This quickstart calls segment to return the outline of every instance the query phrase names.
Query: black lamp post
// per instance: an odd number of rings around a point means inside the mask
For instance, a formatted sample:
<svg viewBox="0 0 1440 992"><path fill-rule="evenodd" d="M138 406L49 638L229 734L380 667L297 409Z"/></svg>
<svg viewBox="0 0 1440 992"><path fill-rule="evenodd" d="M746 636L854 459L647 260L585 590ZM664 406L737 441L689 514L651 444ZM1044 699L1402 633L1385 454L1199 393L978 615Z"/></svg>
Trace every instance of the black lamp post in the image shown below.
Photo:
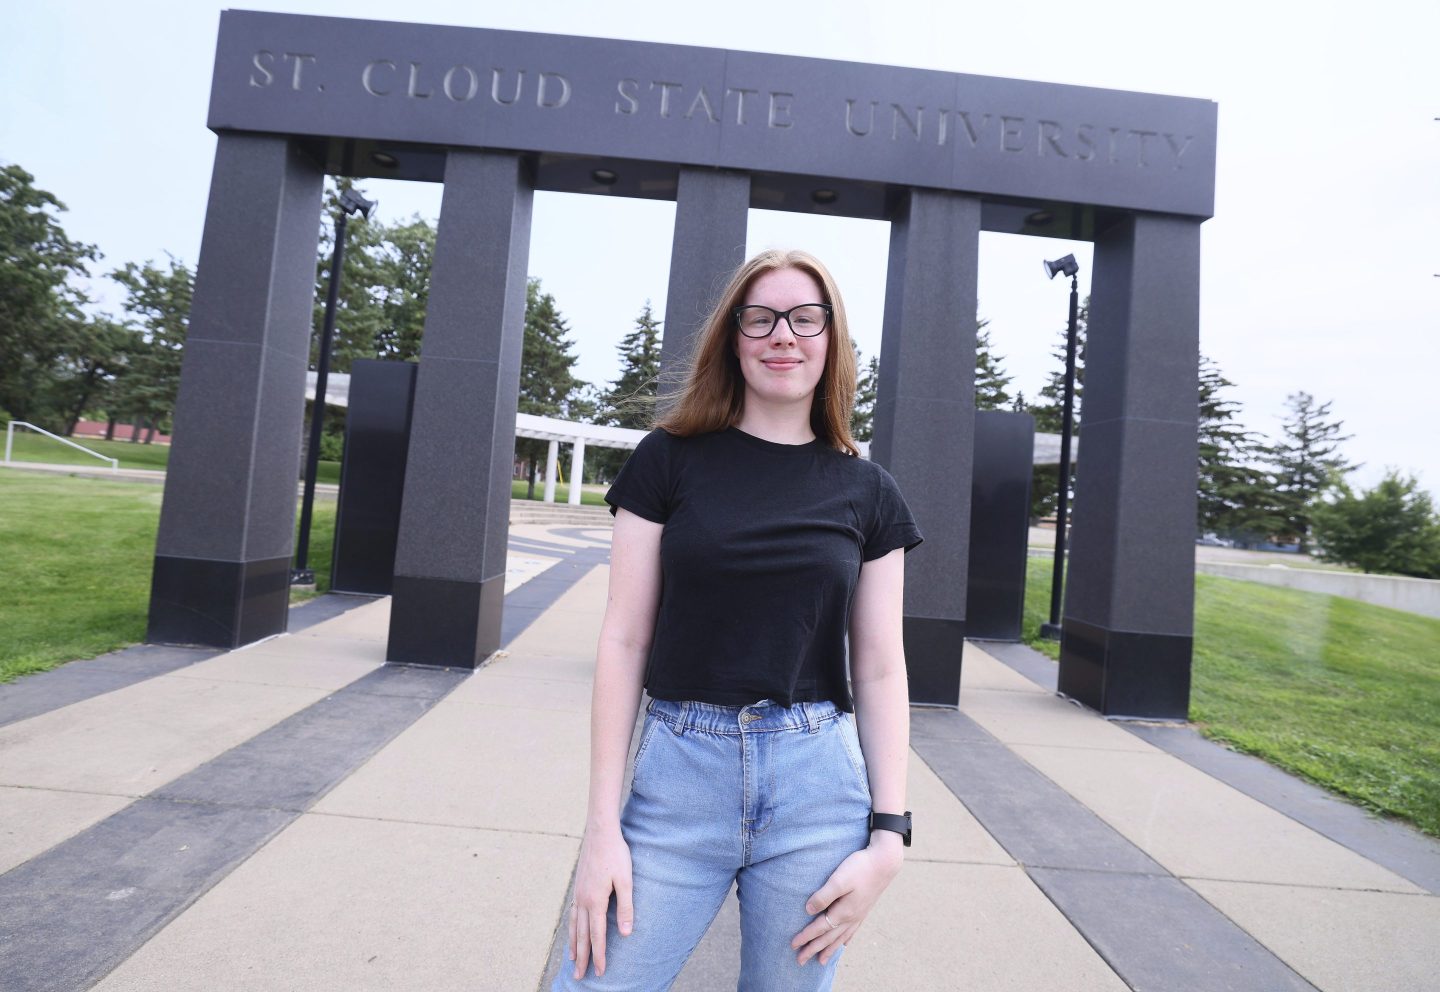
<svg viewBox="0 0 1440 992"><path fill-rule="evenodd" d="M1072 254L1043 264L1050 279L1062 272L1071 278L1063 401L1063 414L1059 474L1057 520L1049 622L1041 625L1041 636L1052 640L1061 640L1060 610L1063 584L1067 522L1070 457L1070 442L1072 431L1075 360L1078 312L1078 264Z"/></svg>
<svg viewBox="0 0 1440 992"><path fill-rule="evenodd" d="M297 551L290 579L291 585L314 585L314 573L307 563L312 512L321 440L325 399L338 296L343 267L347 221L349 214L361 214L368 220L379 201L369 200L355 190L346 188L340 196L341 211L336 220L333 253L317 369L317 379L312 409Z"/></svg>

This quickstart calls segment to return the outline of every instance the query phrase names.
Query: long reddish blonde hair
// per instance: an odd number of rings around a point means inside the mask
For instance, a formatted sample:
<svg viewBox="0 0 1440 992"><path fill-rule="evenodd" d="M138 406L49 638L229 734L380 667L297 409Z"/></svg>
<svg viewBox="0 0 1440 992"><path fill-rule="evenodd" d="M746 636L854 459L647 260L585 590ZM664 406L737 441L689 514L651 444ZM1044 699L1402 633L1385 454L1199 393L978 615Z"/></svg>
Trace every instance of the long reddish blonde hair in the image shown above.
<svg viewBox="0 0 1440 992"><path fill-rule="evenodd" d="M663 400L654 426L680 437L723 430L738 423L743 410L745 381L731 343L737 331L733 315L734 308L742 304L751 284L761 275L774 270L795 269L809 274L820 286L832 310L826 359L812 402L810 420L812 429L822 443L855 457L860 453L849 428L854 402L857 372L843 300L832 276L819 260L805 251L768 249L749 259L735 272L703 326L681 388Z"/></svg>

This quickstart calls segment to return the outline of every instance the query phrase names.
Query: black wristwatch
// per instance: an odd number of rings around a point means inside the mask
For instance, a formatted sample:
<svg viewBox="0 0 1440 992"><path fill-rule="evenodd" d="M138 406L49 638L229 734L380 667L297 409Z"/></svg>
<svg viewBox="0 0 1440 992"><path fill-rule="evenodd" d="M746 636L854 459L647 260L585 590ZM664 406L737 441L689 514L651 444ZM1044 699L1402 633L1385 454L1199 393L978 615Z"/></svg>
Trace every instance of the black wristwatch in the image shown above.
<svg viewBox="0 0 1440 992"><path fill-rule="evenodd" d="M871 831L878 829L893 831L902 835L904 847L910 847L912 842L912 812L906 811L903 815L879 813L872 810L869 819L869 827Z"/></svg>

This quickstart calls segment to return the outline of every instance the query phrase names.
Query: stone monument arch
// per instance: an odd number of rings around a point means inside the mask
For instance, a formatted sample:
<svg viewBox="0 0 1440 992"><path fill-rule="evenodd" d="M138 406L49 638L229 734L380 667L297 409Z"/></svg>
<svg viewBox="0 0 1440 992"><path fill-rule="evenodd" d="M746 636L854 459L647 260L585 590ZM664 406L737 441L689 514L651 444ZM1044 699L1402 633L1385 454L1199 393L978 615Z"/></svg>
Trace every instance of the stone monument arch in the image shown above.
<svg viewBox="0 0 1440 992"><path fill-rule="evenodd" d="M328 174L444 182L404 490L387 658L397 662L474 668L498 645L533 190L676 200L663 362L684 355L714 292L743 257L749 207L886 219L891 227L873 457L898 478L928 539L908 560L904 631L914 701L955 705L965 625L978 244L981 230L1092 240L1095 246L1083 429L1059 688L1107 714L1183 718L1188 705L1193 609L1200 224L1212 214L1217 106L1210 101L778 55L540 34L237 11L222 13L208 122L218 139L155 558L148 640L236 646L285 630L315 260L323 179Z"/></svg>

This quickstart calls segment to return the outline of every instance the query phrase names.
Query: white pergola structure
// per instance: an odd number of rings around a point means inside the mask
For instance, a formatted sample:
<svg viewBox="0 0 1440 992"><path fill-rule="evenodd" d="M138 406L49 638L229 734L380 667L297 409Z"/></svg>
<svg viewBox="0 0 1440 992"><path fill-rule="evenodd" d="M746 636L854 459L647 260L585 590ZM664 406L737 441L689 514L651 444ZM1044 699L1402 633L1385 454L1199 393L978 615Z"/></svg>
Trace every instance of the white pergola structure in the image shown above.
<svg viewBox="0 0 1440 992"><path fill-rule="evenodd" d="M567 503L578 506L581 501L580 481L583 477L583 459L586 445L614 448L634 449L647 432L642 430L574 422L517 412L515 436L548 441L543 501L554 503L559 447L562 442L571 444L570 484Z"/></svg>

